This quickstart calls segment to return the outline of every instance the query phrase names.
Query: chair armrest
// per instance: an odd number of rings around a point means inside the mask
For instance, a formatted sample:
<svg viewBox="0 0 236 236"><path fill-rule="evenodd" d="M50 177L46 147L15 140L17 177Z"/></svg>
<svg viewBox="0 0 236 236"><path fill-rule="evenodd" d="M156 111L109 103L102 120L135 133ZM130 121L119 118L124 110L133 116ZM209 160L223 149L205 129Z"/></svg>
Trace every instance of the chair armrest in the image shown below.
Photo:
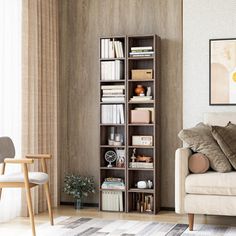
<svg viewBox="0 0 236 236"><path fill-rule="evenodd" d="M48 154L26 154L25 158L26 156L26 158L37 159L51 159L52 157L52 155Z"/></svg>
<svg viewBox="0 0 236 236"><path fill-rule="evenodd" d="M5 158L4 161L4 163L15 164L32 164L34 162L33 159L29 159L23 158L24 159L9 158Z"/></svg>
<svg viewBox="0 0 236 236"><path fill-rule="evenodd" d="M176 150L175 157L175 212L181 214L185 213L184 208L184 201L186 193L185 188L185 180L188 174L189 174L188 163L189 158L192 154L192 152L190 148L180 148Z"/></svg>

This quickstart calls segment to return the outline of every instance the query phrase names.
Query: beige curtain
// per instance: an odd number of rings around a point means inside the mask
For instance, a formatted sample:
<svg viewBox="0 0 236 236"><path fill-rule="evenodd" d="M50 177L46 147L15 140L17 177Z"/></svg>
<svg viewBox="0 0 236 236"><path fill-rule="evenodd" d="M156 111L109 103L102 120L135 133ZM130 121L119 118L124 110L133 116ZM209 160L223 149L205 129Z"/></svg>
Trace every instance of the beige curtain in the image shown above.
<svg viewBox="0 0 236 236"><path fill-rule="evenodd" d="M58 108L58 64L59 60L58 33L58 0L23 0L23 5L22 9L23 15L23 23L22 27L23 35L22 44L23 48L22 52L23 56L22 60L23 68L23 80L22 89L23 93L22 100L23 101L22 108L23 113L22 126L22 144L23 156L27 153L39 154L42 153L49 153L53 155L53 159L47 163L50 180L50 187L52 202L55 207L57 205L58 197ZM33 200L35 213L41 212L47 209L45 195L42 188L33 190ZM22 215L26 215L26 201L23 200ZM38 163L35 163L33 169L40 170ZM23 191L23 199L25 195Z"/></svg>

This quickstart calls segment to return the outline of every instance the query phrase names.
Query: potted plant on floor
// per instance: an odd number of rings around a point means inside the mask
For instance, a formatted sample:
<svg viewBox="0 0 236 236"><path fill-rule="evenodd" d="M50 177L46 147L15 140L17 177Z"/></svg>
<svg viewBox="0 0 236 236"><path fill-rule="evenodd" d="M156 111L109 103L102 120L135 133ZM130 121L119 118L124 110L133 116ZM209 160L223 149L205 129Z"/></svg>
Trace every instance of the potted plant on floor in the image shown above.
<svg viewBox="0 0 236 236"><path fill-rule="evenodd" d="M75 209L80 209L82 208L82 204L83 198L88 196L91 193L95 193L94 177L90 176L87 177L85 176L71 174L67 174L65 177L64 182L64 192L69 195L71 195L74 199L75 205Z"/></svg>

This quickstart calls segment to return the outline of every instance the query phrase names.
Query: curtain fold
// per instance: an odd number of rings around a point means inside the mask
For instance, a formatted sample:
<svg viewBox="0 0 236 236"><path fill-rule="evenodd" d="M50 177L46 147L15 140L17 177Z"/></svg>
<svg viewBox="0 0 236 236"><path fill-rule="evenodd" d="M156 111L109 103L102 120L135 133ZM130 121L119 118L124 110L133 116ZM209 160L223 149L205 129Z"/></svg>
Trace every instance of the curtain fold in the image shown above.
<svg viewBox="0 0 236 236"><path fill-rule="evenodd" d="M58 0L23 0L22 11L23 16L22 27L22 116L22 154L33 153L49 153L53 155L52 160L48 162L48 171L50 178L50 189L53 207L57 205L58 197L58 93L59 75L58 71L59 65L58 19ZM42 188L36 189L31 192L33 192L34 211L37 213L46 210L46 198ZM22 215L26 215L26 201L22 200ZM33 169L36 171L40 170L39 164L35 163ZM24 192L21 196L24 197Z"/></svg>

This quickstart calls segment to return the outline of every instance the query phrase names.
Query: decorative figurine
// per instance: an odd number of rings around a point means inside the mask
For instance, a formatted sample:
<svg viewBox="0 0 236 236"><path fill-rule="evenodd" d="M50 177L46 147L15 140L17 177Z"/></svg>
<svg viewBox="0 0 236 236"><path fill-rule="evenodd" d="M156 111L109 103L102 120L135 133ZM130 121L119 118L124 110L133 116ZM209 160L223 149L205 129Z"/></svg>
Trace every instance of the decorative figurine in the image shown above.
<svg viewBox="0 0 236 236"><path fill-rule="evenodd" d="M131 158L132 162L135 162L136 158L135 154L136 152L136 148L134 148L132 154Z"/></svg>

